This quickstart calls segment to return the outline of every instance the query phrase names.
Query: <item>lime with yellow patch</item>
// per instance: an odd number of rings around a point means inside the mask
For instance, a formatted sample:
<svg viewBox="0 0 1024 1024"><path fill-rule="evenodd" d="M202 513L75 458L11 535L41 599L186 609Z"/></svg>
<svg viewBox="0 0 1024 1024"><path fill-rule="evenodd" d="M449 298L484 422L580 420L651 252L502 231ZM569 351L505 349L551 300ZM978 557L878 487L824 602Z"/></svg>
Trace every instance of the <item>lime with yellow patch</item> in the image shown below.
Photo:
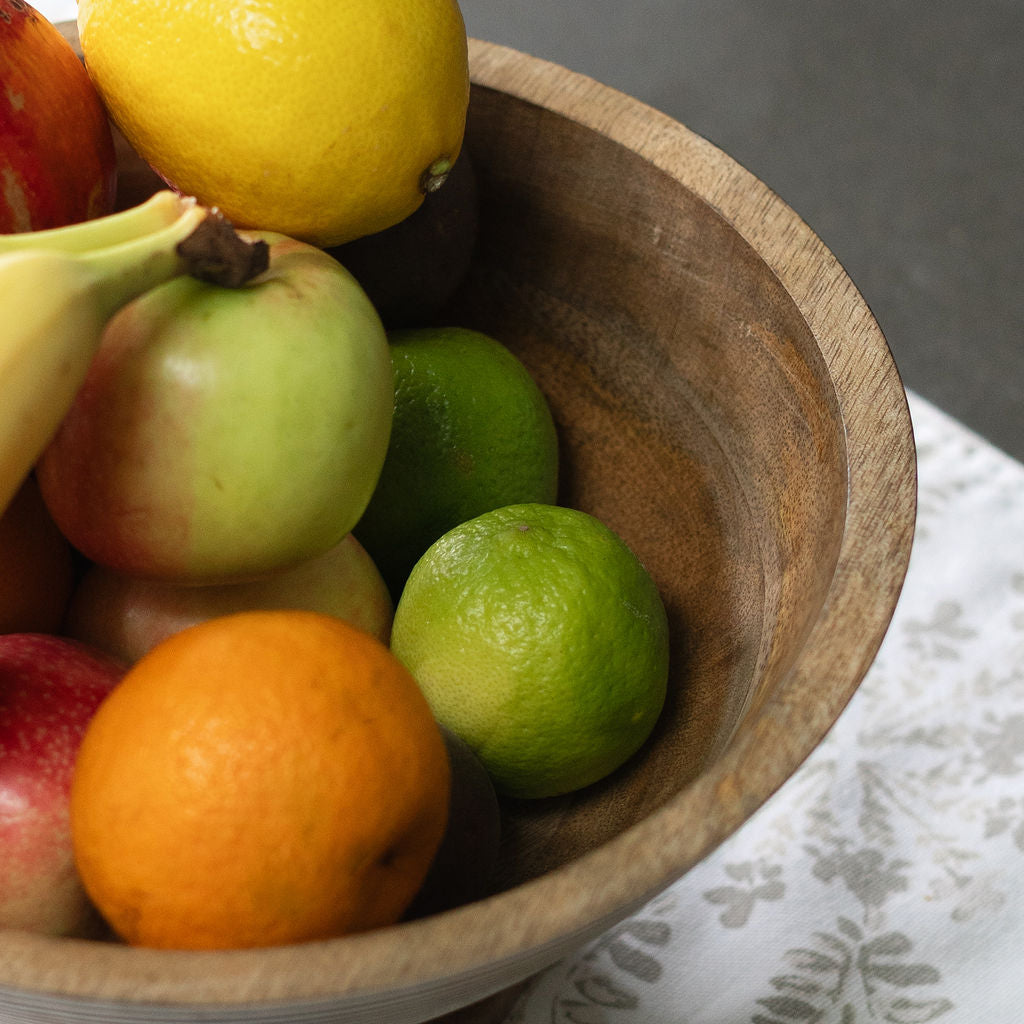
<svg viewBox="0 0 1024 1024"><path fill-rule="evenodd" d="M596 518L578 510L543 504L520 504L494 510L458 526L434 543L413 569L397 607L392 630L391 649L413 674L439 722L464 739L482 761L500 792L518 798L541 798L566 793L590 785L618 768L643 745L661 713L668 683L669 641L667 615L653 579L625 542Z"/></svg>

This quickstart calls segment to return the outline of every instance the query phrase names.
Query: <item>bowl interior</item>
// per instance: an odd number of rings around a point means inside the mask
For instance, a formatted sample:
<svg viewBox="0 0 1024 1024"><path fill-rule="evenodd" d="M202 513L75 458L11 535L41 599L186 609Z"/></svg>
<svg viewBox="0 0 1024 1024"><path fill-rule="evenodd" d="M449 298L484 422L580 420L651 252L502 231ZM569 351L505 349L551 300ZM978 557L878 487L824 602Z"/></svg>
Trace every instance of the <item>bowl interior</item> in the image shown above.
<svg viewBox="0 0 1024 1024"><path fill-rule="evenodd" d="M509 345L531 369L552 404L562 443L563 485L560 501L596 514L627 541L651 572L665 601L672 628L670 699L653 740L619 773L581 793L547 801L510 804L500 885L516 884L577 856L643 818L694 779L723 750L738 724L789 666L818 614L835 569L844 522L847 479L843 424L827 367L809 326L775 274L722 216L664 172L625 146L545 108L485 87L474 89L466 147L479 175L483 214L472 274L445 317L490 332Z"/></svg>

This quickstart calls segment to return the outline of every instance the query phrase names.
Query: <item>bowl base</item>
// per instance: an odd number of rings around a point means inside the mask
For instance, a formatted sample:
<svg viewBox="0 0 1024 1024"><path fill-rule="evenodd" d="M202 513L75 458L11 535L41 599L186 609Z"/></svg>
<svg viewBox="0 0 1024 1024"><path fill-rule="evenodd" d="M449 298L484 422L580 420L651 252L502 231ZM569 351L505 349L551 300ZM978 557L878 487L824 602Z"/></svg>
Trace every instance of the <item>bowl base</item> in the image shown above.
<svg viewBox="0 0 1024 1024"><path fill-rule="evenodd" d="M436 1018L432 1018L424 1024L501 1024L506 1020L517 1000L533 979L527 979L521 982L470 1005Z"/></svg>

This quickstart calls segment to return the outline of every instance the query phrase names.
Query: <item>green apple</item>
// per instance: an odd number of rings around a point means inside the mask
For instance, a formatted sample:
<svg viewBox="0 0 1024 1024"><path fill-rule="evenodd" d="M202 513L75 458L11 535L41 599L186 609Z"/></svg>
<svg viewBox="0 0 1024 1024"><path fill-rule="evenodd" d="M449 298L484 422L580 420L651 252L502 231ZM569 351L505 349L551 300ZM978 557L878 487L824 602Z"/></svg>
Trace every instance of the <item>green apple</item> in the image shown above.
<svg viewBox="0 0 1024 1024"><path fill-rule="evenodd" d="M227 290L186 277L167 283L130 304L113 318L75 403L36 469L50 514L73 545L94 562L124 572L168 580L202 582L248 578L311 558L337 545L359 519L375 487L388 446L394 402L392 370L386 335L372 303L352 276L321 249L278 235L262 234L270 245L269 269L242 288Z"/></svg>
<svg viewBox="0 0 1024 1024"><path fill-rule="evenodd" d="M248 581L203 585L192 585L145 579L95 565L88 567L72 594L64 624L64 633L131 665L168 636L216 616L258 609L302 609L334 615L388 643L393 611L389 590L374 563L353 535L348 534L339 544L320 556Z"/></svg>

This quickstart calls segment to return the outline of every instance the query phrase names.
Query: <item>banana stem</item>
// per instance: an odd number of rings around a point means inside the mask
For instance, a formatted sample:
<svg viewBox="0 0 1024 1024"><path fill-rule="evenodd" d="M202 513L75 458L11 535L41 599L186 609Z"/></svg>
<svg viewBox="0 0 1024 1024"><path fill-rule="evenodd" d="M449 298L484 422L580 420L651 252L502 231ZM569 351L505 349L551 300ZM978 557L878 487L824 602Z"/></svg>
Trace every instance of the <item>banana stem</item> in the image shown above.
<svg viewBox="0 0 1024 1024"><path fill-rule="evenodd" d="M220 215L200 205L194 199L179 199L180 213L176 219L162 228L142 237L79 254L77 258L88 266L97 279L98 299L106 314L111 315L128 302L167 280L185 274L228 287L238 287L265 269L268 261L268 248L265 242L245 242Z"/></svg>
<svg viewBox="0 0 1024 1024"><path fill-rule="evenodd" d="M177 253L177 245L192 233L205 218L208 211L192 200L182 201L182 208L176 219L169 224L146 235L116 244L79 253L76 259L89 268L97 283L95 298L107 318L128 302L166 281L186 272L185 260Z"/></svg>
<svg viewBox="0 0 1024 1024"><path fill-rule="evenodd" d="M241 238L221 216L191 199L174 198L175 209L161 215L168 221L143 233L133 217L130 235L117 243L79 251L28 244L0 256L0 284L8 317L0 329L0 377L4 397L0 405L0 515L51 438L70 407L102 339L105 323L124 305L169 280L186 273L235 288L268 266L268 245L262 240L252 244ZM109 238L109 225L97 225L98 237ZM124 236L124 221L114 234Z"/></svg>

